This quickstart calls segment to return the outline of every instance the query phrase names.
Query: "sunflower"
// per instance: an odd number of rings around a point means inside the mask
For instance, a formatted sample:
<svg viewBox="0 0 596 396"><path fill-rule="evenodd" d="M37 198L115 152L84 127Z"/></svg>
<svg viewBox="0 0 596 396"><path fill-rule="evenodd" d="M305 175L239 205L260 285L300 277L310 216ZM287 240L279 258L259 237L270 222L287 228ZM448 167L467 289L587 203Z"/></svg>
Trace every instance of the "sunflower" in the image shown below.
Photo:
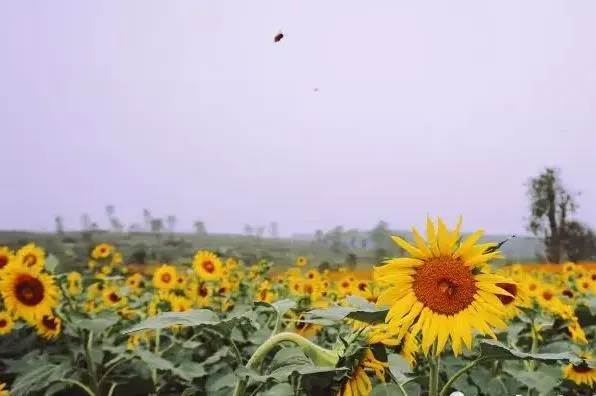
<svg viewBox="0 0 596 396"><path fill-rule="evenodd" d="M389 330L389 327L385 324L373 326L367 334L369 344L381 343L388 347L397 349L397 352L407 361L410 366L414 365L416 360L415 356L419 349L418 343L415 337L408 333L400 340L398 340L398 334Z"/></svg>
<svg viewBox="0 0 596 396"><path fill-rule="evenodd" d="M575 281L575 285L578 290L579 291L583 294L585 294L589 293L592 288L592 282L590 278L591 277L584 277L580 278Z"/></svg>
<svg viewBox="0 0 596 396"><path fill-rule="evenodd" d="M130 275L126 280L126 286L134 293L132 294L138 295L142 294L144 285L144 280L142 275L137 273L136 274Z"/></svg>
<svg viewBox="0 0 596 396"><path fill-rule="evenodd" d="M289 279L289 286L288 286L290 293L294 295L298 295L302 294L303 290L303 280L300 278L296 277Z"/></svg>
<svg viewBox="0 0 596 396"><path fill-rule="evenodd" d="M122 265L123 259L122 254L119 252L114 252L112 256L111 265L114 266L119 266L121 263Z"/></svg>
<svg viewBox="0 0 596 396"><path fill-rule="evenodd" d="M67 282L68 286L67 289L69 294L71 295L75 295L79 294L82 290L82 277L80 273L76 272L70 272L67 276Z"/></svg>
<svg viewBox="0 0 596 396"><path fill-rule="evenodd" d="M119 292L118 288L113 286L106 289L102 293L102 299L106 307L111 307L119 305L126 305L127 300L125 296L122 296Z"/></svg>
<svg viewBox="0 0 596 396"><path fill-rule="evenodd" d="M0 246L0 275L4 269L14 260L14 254L10 248L4 246Z"/></svg>
<svg viewBox="0 0 596 396"><path fill-rule="evenodd" d="M173 296L170 301L171 301L172 311L175 312L184 312L189 310L192 309L192 305L190 301L186 298L182 296Z"/></svg>
<svg viewBox="0 0 596 396"><path fill-rule="evenodd" d="M45 273L37 273L34 268L20 266L11 268L0 280L0 292L3 298L6 309L17 317L22 318L31 324L35 324L38 319L43 317L43 315L50 314L52 309L58 304L59 296L59 291L54 282L53 276Z"/></svg>
<svg viewBox="0 0 596 396"><path fill-rule="evenodd" d="M51 339L56 337L60 334L61 330L61 320L59 317L52 314L48 314L39 319L35 327L38 334L39 335L44 338Z"/></svg>
<svg viewBox="0 0 596 396"><path fill-rule="evenodd" d="M571 262L567 262L563 264L562 270L563 274L568 275L568 276L573 274L576 268L576 267L575 263Z"/></svg>
<svg viewBox="0 0 596 396"><path fill-rule="evenodd" d="M544 309L551 310L559 303L559 299L555 296L558 294L554 286L547 284L543 284L540 289L536 295L536 299L539 305Z"/></svg>
<svg viewBox="0 0 596 396"><path fill-rule="evenodd" d="M141 338L139 335L132 335L128 338L126 350L131 351L133 350L140 344Z"/></svg>
<svg viewBox="0 0 596 396"><path fill-rule="evenodd" d="M306 338L310 338L317 334L322 328L322 326L311 323L305 321L303 315L299 315L297 320L295 319L292 322L291 330L300 335ZM296 315L292 315L296 319Z"/></svg>
<svg viewBox="0 0 596 396"><path fill-rule="evenodd" d="M184 289L186 285L187 279L187 277L186 276L182 274L178 274L176 280L176 288L180 289Z"/></svg>
<svg viewBox="0 0 596 396"><path fill-rule="evenodd" d="M525 294L525 290L516 283L497 283L496 285L507 292L511 295L505 295L499 294L497 296L503 305L504 309L505 317L509 319L513 318L523 313L520 309L521 306L526 308L530 306L527 295Z"/></svg>
<svg viewBox="0 0 596 396"><path fill-rule="evenodd" d="M573 317L570 324L568 325L567 329L573 342L578 343L587 344L588 342L585 332L581 326L577 317Z"/></svg>
<svg viewBox="0 0 596 396"><path fill-rule="evenodd" d="M460 243L461 216L455 230L449 232L443 221L439 217L437 229L431 219L427 218L427 243L421 236L415 227L411 227L416 244L412 245L400 237L394 236L392 240L413 257L389 259L384 266L374 268L382 280L392 286L379 296L377 306L390 305L386 321L392 330L399 330L398 341L410 331L414 337L422 331L422 350L426 355L433 344L437 341L435 352L440 354L444 349L450 335L453 352L457 356L462 350L462 342L471 350L473 329L496 338L492 328L506 329L508 325L501 319L505 316L503 305L497 295L512 296L496 284L509 283L508 279L498 275L483 273L479 267L494 258L501 257L498 251L487 252L487 249L496 247L494 243L476 244L483 234L482 230L474 232Z"/></svg>
<svg viewBox="0 0 596 396"><path fill-rule="evenodd" d="M176 269L174 266L163 264L155 271L153 278L153 283L155 287L161 290L168 290L172 289L176 287L177 280L177 276Z"/></svg>
<svg viewBox="0 0 596 396"><path fill-rule="evenodd" d="M222 264L220 258L213 253L208 251L200 251L195 254L193 262L193 267L200 280L217 280L221 278L222 272Z"/></svg>
<svg viewBox="0 0 596 396"><path fill-rule="evenodd" d="M569 364L563 368L563 377L568 379L579 385L585 384L590 387L596 386L596 368L588 366L585 362L584 364L576 366L572 364ZM580 356L580 357L586 360L590 359L591 355L584 354Z"/></svg>
<svg viewBox="0 0 596 396"><path fill-rule="evenodd" d="M96 260L101 259L105 259L111 254L114 249L113 246L110 245L106 243L102 243L100 244L95 246L91 253L91 257Z"/></svg>
<svg viewBox="0 0 596 396"><path fill-rule="evenodd" d="M310 298L311 302L319 300L322 296L322 291L321 282L318 280L308 280L303 283L303 292Z"/></svg>
<svg viewBox="0 0 596 396"><path fill-rule="evenodd" d="M337 288L338 286L338 291L343 295L347 295L351 293L352 288L352 284L348 277L343 277L339 282Z"/></svg>
<svg viewBox="0 0 596 396"><path fill-rule="evenodd" d="M213 293L213 290L211 286L205 283L202 283L198 288L196 298L196 303L198 307L205 307L209 306L211 301L211 297Z"/></svg>
<svg viewBox="0 0 596 396"><path fill-rule="evenodd" d="M10 396L10 392L7 388L6 390L6 384L4 383L0 383L0 396Z"/></svg>
<svg viewBox="0 0 596 396"><path fill-rule="evenodd" d="M304 256L298 256L296 260L296 266L301 267L305 267L308 263L308 261L306 257Z"/></svg>
<svg viewBox="0 0 596 396"><path fill-rule="evenodd" d="M17 251L15 255L15 261L16 266L24 267L30 269L34 273L40 273L44 269L45 255L44 250L40 247L32 243L31 243L24 246Z"/></svg>
<svg viewBox="0 0 596 396"><path fill-rule="evenodd" d="M539 294L540 290L540 283L536 278L532 277L528 277L523 281L522 286L524 288L528 296L533 297L535 297Z"/></svg>
<svg viewBox="0 0 596 396"><path fill-rule="evenodd" d="M14 322L11 315L7 312L0 311L0 335L4 335L10 333L14 327Z"/></svg>
<svg viewBox="0 0 596 396"><path fill-rule="evenodd" d="M349 378L344 384L342 390L338 394L338 396L368 396L372 391L372 384L365 371L363 367L359 366L352 372Z"/></svg>
<svg viewBox="0 0 596 396"><path fill-rule="evenodd" d="M355 283L352 289L352 294L359 296L363 298L367 299L370 297L372 297L372 293L369 282L366 280L360 280L356 282Z"/></svg>

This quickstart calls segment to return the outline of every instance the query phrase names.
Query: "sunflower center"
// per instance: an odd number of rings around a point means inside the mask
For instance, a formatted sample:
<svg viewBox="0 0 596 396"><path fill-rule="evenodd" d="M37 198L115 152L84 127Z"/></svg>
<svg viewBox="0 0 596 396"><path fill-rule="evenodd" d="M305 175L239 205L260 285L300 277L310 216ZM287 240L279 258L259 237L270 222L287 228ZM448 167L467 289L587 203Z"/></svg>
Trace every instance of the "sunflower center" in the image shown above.
<svg viewBox="0 0 596 396"><path fill-rule="evenodd" d="M30 275L20 275L17 279L15 289L15 295L19 302L27 306L36 306L43 300L45 292L44 286L40 280Z"/></svg>
<svg viewBox="0 0 596 396"><path fill-rule="evenodd" d="M262 291L261 289L259 296L260 294L260 298L264 300L265 298L266 300L268 292L267 289L263 289Z"/></svg>
<svg viewBox="0 0 596 396"><path fill-rule="evenodd" d="M203 287L202 286L199 290L199 295L202 297L206 297L208 295L208 291L207 288Z"/></svg>
<svg viewBox="0 0 596 396"><path fill-rule="evenodd" d="M591 371L592 370L589 366L585 365L580 365L582 366L572 366L573 371L574 371L577 373L587 373Z"/></svg>
<svg viewBox="0 0 596 396"><path fill-rule="evenodd" d="M44 315L42 319L42 323L44 326L45 327L51 330L56 330L58 327L58 321L55 317L47 316L49 315Z"/></svg>
<svg viewBox="0 0 596 396"><path fill-rule="evenodd" d="M530 284L529 286L529 290L531 291L535 291L537 288L537 284Z"/></svg>
<svg viewBox="0 0 596 396"><path fill-rule="evenodd" d="M213 262L208 260L208 261L203 262L203 265L202 265L206 272L207 271L209 273L213 273L215 269L215 264L214 266Z"/></svg>
<svg viewBox="0 0 596 396"><path fill-rule="evenodd" d="M569 298L573 298L574 296L573 292L571 290L567 289L562 292L563 295Z"/></svg>
<svg viewBox="0 0 596 396"><path fill-rule="evenodd" d="M113 303L119 302L121 298L120 297L116 292L113 292L109 294L109 300Z"/></svg>
<svg viewBox="0 0 596 396"><path fill-rule="evenodd" d="M510 303L514 300L517 295L517 285L509 283L497 283L496 286L501 287L499 288L503 289L511 294L512 296L503 295L499 294L497 296L501 302L505 305L511 304Z"/></svg>
<svg viewBox="0 0 596 396"><path fill-rule="evenodd" d="M0 328L2 328L6 327L8 323L7 322L5 319L0 319Z"/></svg>
<svg viewBox="0 0 596 396"><path fill-rule="evenodd" d="M544 293L543 291L543 297L545 300L550 301L553 297L553 293L549 291L545 291Z"/></svg>
<svg viewBox="0 0 596 396"><path fill-rule="evenodd" d="M365 283L360 283L358 287L360 291L366 291L367 289L367 284Z"/></svg>
<svg viewBox="0 0 596 396"><path fill-rule="evenodd" d="M419 268L414 276L413 287L414 292L418 300L433 311L440 314L448 315L452 315L457 313L468 307L474 300L476 292L476 282L470 268L464 264L461 258L443 257L435 257L426 261L426 263Z"/></svg>
<svg viewBox="0 0 596 396"><path fill-rule="evenodd" d="M590 285L589 284L588 282L583 282L582 285L583 288L588 289Z"/></svg>
<svg viewBox="0 0 596 396"><path fill-rule="evenodd" d="M305 293L309 294L312 294L313 292L313 286L311 285L305 285L305 289L304 287Z"/></svg>
<svg viewBox="0 0 596 396"><path fill-rule="evenodd" d="M309 324L303 321L299 320L300 321L297 321L295 325L296 329L301 330L307 327L308 325Z"/></svg>
<svg viewBox="0 0 596 396"><path fill-rule="evenodd" d="M161 275L161 279L164 283L168 283L170 282L172 278L170 274L169 273L165 273Z"/></svg>
<svg viewBox="0 0 596 396"><path fill-rule="evenodd" d="M24 256L23 260L23 264L28 267L30 268L34 266L37 262L37 258L35 255L31 254L28 254Z"/></svg>
<svg viewBox="0 0 596 396"><path fill-rule="evenodd" d="M0 256L0 270L8 264L8 257L4 255Z"/></svg>
<svg viewBox="0 0 596 396"><path fill-rule="evenodd" d="M345 281L341 283L342 288L347 288L349 287L349 283Z"/></svg>

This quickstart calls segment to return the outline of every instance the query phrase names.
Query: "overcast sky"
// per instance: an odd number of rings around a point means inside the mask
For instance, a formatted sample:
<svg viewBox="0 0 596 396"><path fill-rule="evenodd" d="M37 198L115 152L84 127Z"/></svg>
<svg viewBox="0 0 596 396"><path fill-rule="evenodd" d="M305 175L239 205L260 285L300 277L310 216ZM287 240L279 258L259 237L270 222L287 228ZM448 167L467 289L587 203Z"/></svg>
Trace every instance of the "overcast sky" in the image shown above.
<svg viewBox="0 0 596 396"><path fill-rule="evenodd" d="M79 1L4 1L0 3L0 229L52 229L54 215L63 214L67 228L79 227L81 213L88 212L105 225L104 205L115 204L117 214L126 224L142 220L142 208L149 208L155 216L177 215L180 229L190 229L194 220L203 219L210 231L241 231L244 223L263 224L278 220L282 234L337 226L368 228L382 218L395 227L423 226L425 214L440 215L451 221L464 214L464 229L484 228L491 233L523 231L527 207L524 182L547 165L560 166L567 186L582 191L580 217L596 227L596 42L596 1L379 1ZM281 28L286 37L275 45L272 38Z"/></svg>

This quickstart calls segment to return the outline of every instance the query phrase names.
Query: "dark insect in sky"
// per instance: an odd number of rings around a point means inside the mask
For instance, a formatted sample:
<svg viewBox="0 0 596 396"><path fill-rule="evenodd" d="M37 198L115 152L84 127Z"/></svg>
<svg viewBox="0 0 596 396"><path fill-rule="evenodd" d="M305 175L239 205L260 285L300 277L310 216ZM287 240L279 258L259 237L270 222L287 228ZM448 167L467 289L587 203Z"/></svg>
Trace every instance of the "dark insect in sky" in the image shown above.
<svg viewBox="0 0 596 396"><path fill-rule="evenodd" d="M282 32L278 33L278 34L274 36L274 42L276 43L280 41L284 36Z"/></svg>

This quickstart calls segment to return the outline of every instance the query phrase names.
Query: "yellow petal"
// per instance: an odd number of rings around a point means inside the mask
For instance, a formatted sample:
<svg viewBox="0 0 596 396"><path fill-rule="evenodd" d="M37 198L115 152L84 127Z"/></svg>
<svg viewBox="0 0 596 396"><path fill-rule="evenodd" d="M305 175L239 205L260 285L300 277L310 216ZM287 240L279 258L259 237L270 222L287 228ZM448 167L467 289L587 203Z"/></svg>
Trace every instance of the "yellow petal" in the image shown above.
<svg viewBox="0 0 596 396"><path fill-rule="evenodd" d="M443 255L447 255L452 253L452 247L450 243L449 233L447 228L443 220L439 216L438 223L438 236L437 241L440 253Z"/></svg>
<svg viewBox="0 0 596 396"><path fill-rule="evenodd" d="M484 230L479 230L469 235L462 243L457 250L456 249L455 255L461 257L468 253L468 252L475 244L484 234Z"/></svg>
<svg viewBox="0 0 596 396"><path fill-rule="evenodd" d="M412 234L419 250L423 253L428 257L431 257L432 255L430 250L426 244L424 240L416 228L412 226L411 228L412 230Z"/></svg>
<svg viewBox="0 0 596 396"><path fill-rule="evenodd" d="M380 307L384 305L393 306L394 302L399 300L412 291L411 288L404 288L392 287L380 294L377 300L376 307Z"/></svg>
<svg viewBox="0 0 596 396"><path fill-rule="evenodd" d="M440 252L438 247L437 240L435 232L435 227L432 220L428 215L427 217L427 225L426 223L427 231L426 229L427 234L427 238L428 244L431 250L435 256L439 256Z"/></svg>
<svg viewBox="0 0 596 396"><path fill-rule="evenodd" d="M442 315L438 315L439 321L438 337L437 344L437 354L441 353L445 347L447 340L449 336L449 323L453 322L453 317L450 317Z"/></svg>
<svg viewBox="0 0 596 396"><path fill-rule="evenodd" d="M391 236L392 240L399 246L406 251L412 256L416 258L423 258L425 257L423 253L418 249L413 246L405 240L398 236Z"/></svg>

